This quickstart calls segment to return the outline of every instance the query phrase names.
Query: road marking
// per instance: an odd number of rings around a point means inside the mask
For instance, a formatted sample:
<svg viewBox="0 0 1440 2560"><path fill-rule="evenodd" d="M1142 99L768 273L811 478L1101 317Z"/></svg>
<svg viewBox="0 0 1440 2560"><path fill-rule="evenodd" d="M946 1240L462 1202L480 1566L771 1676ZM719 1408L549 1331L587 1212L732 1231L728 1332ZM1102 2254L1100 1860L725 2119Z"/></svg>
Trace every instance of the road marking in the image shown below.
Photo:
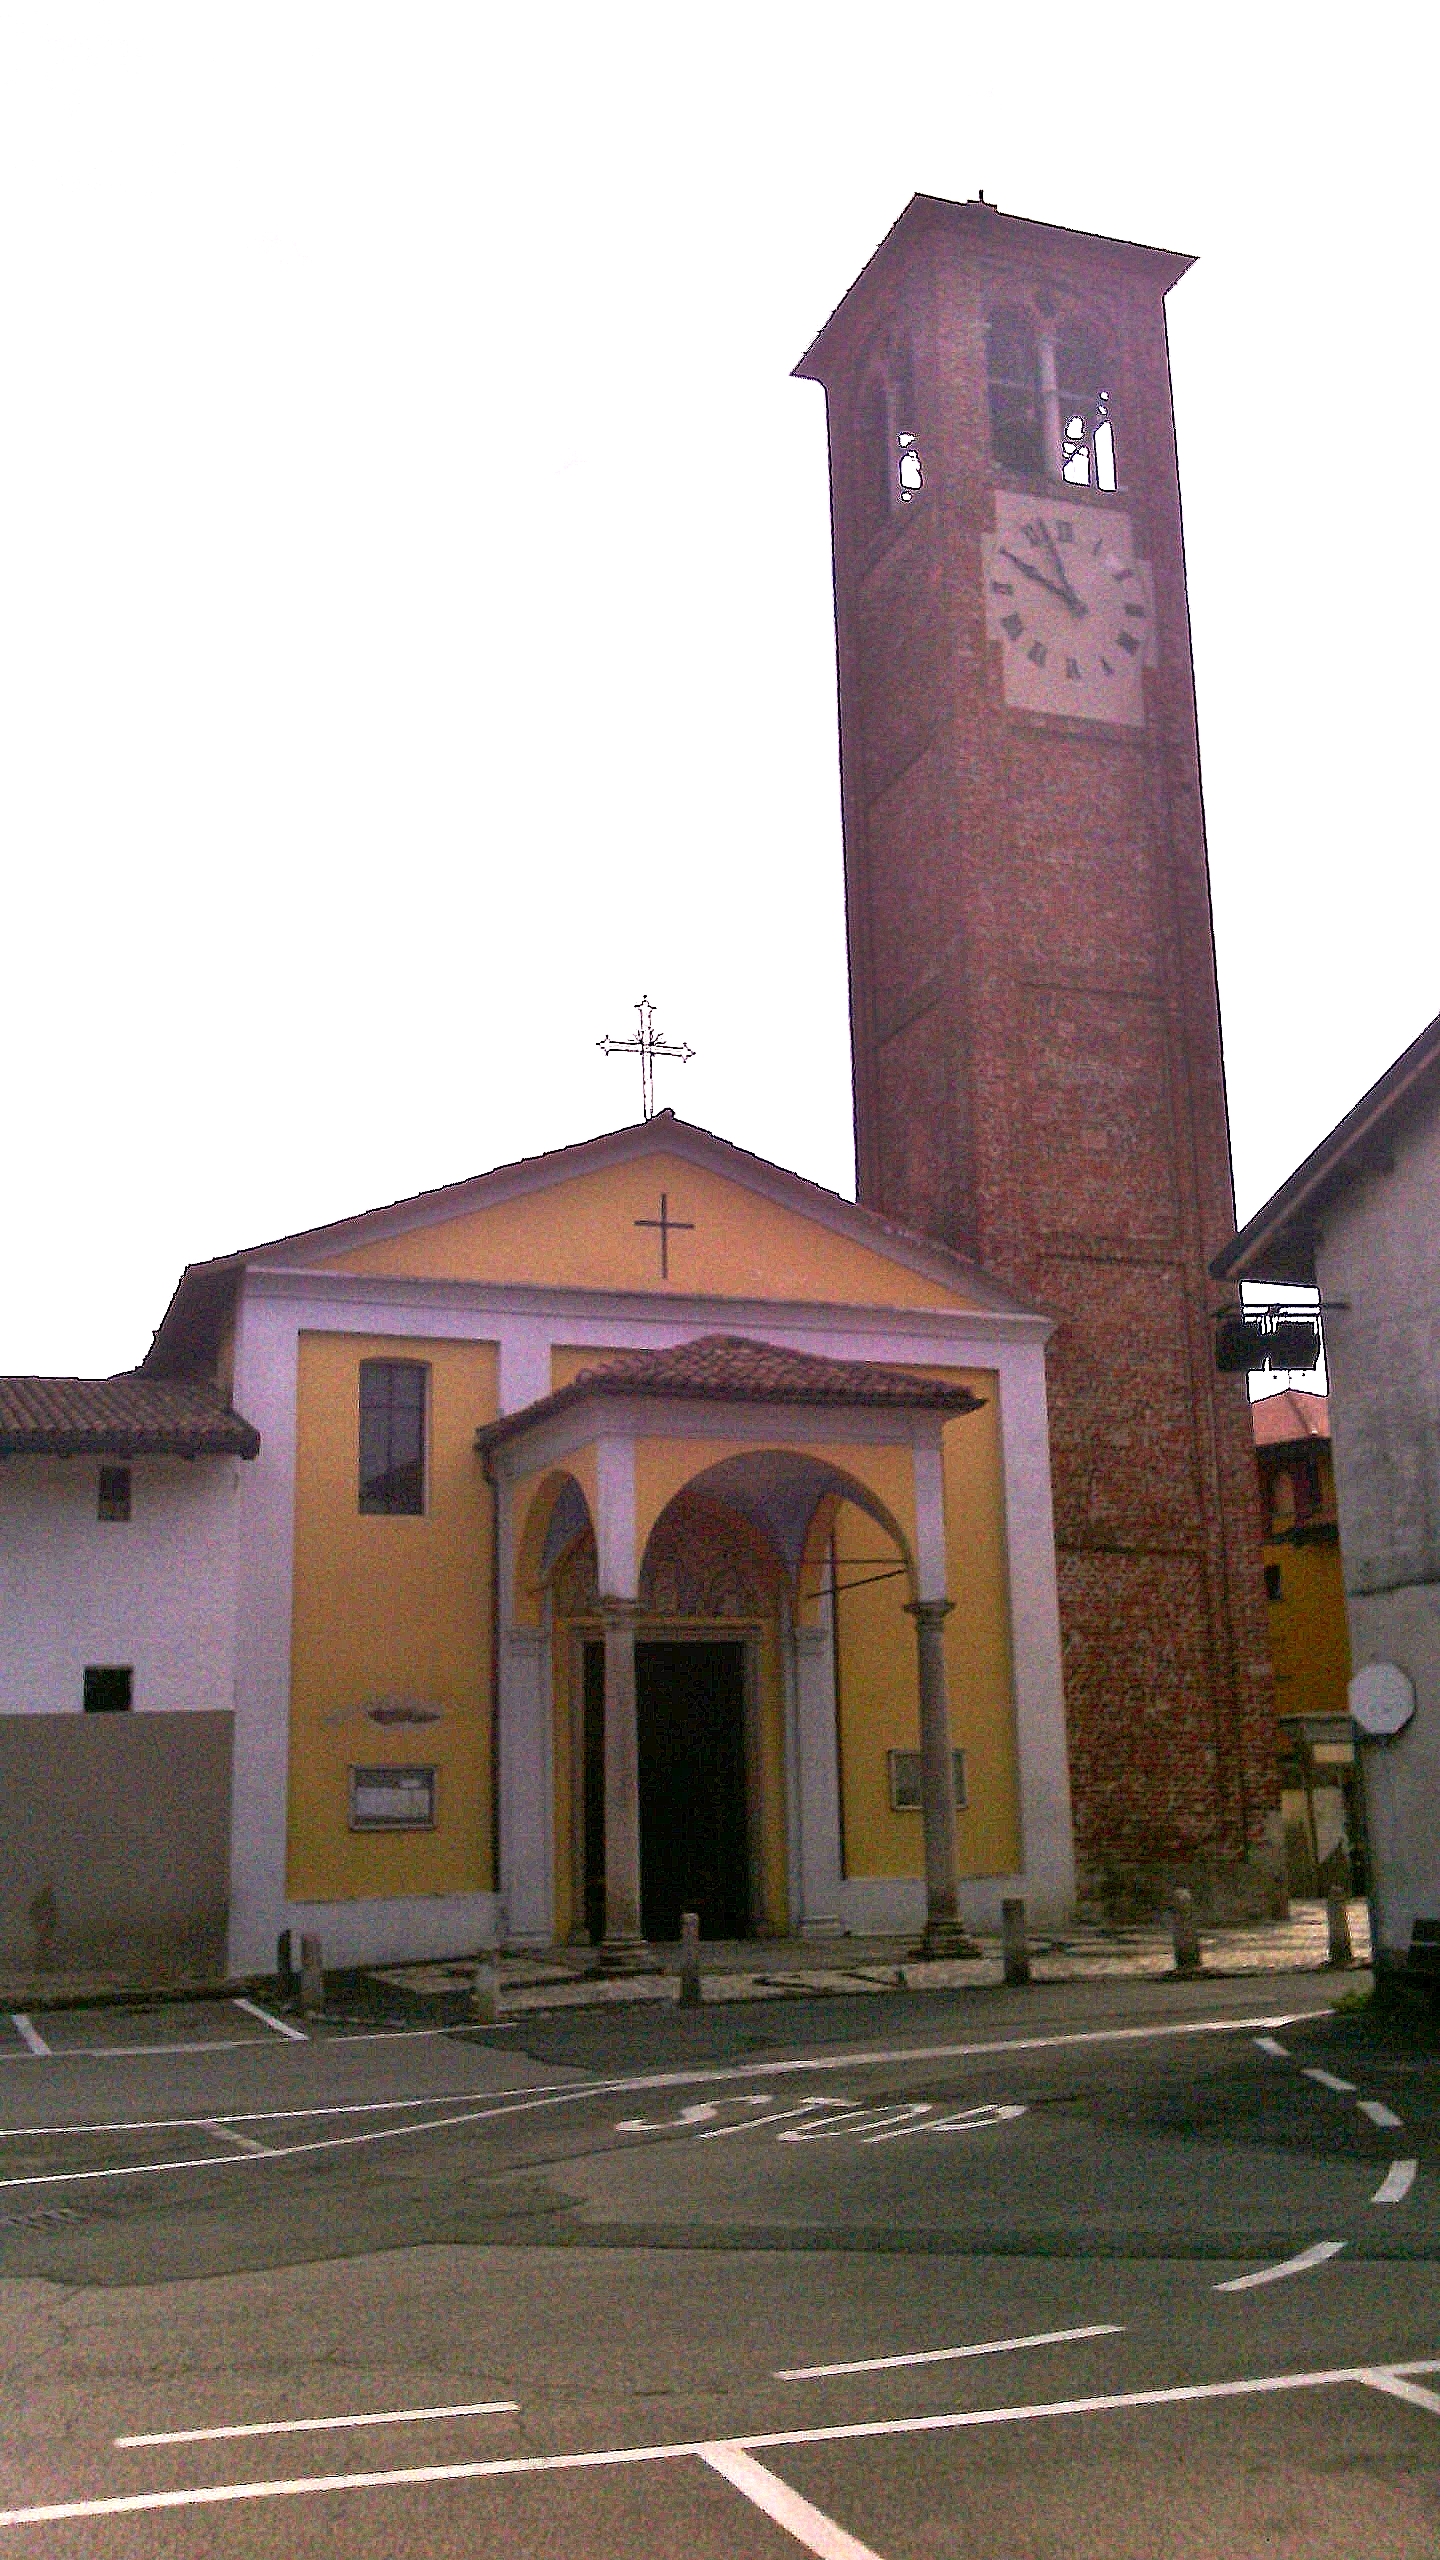
<svg viewBox="0 0 1440 2560"><path fill-rule="evenodd" d="M1394 2162L1370 2200L1375 2205L1396 2203L1403 2200L1413 2186L1418 2170L1418 2161L1410 2158Z"/></svg>
<svg viewBox="0 0 1440 2560"><path fill-rule="evenodd" d="M618 2467L709 2456L714 2439L475 2460L458 2463L165 2490L0 2510L0 2528L54 2521L86 2520L120 2514L487 2478ZM1351 2366L968 2411L759 2433L728 2440L728 2446L757 2453L785 2447L940 2432L1134 2408L1168 2406L1357 2384L1383 2390L1400 2377L1440 2372L1440 2357L1380 2367Z"/></svg>
<svg viewBox="0 0 1440 2560"><path fill-rule="evenodd" d="M265 2008L244 1996L236 1996L232 2002L233 2006L264 2024L280 2037L295 2041L309 2041L308 2033L293 2024L277 2017Z"/></svg>
<svg viewBox="0 0 1440 2560"><path fill-rule="evenodd" d="M1364 2372L1360 2378L1371 2387L1420 2407L1435 2415L1440 2415L1440 2396L1405 2378L1398 2372L1390 2369L1375 2369Z"/></svg>
<svg viewBox="0 0 1440 2560"><path fill-rule="evenodd" d="M1283 2017L1169 2022L1162 2025L1067 2032L1049 2036L998 2039L949 2045L885 2048L670 2071L561 2085L560 2089L486 2093L498 2103L417 2123L277 2147L271 2156L281 2158L387 2139L620 2094L664 2088L681 2088L747 2078L765 2078L963 2059L982 2059L1063 2048L1169 2040L1207 2034L1249 2032L1260 2026L1292 2024L1312 2013L1286 2013ZM242 2160L207 2157L33 2174L0 2180L0 2190L44 2184L94 2181L218 2166L241 2167ZM101 2130L188 2129L213 2125L214 2117L139 2120L127 2127L70 2126L9 2128L11 2139L44 2131L71 2134ZM427 2105L452 2108L463 2103L465 2092L453 2098L365 2102L364 2112L392 2112ZM323 2116L362 2111L336 2106L289 2112ZM244 2121L276 2120L286 2111L254 2111ZM218 2043L189 2049L212 2052L230 2048ZM128 2058L145 2049L118 2048ZM183 2048L160 2047L153 2050L167 2054ZM246 2039L247 2050L259 2040Z"/></svg>
<svg viewBox="0 0 1440 2560"><path fill-rule="evenodd" d="M1258 2048L1275 2057L1289 2059L1291 2055L1290 2049L1272 2035L1259 2035L1253 2039Z"/></svg>
<svg viewBox="0 0 1440 2560"><path fill-rule="evenodd" d="M944 2361L972 2358L1124 2333L1122 2324L1106 2323L934 2350L913 2352L809 2367L776 2370L773 2378L789 2380L816 2379L901 2368Z"/></svg>
<svg viewBox="0 0 1440 2560"><path fill-rule="evenodd" d="M872 2547L859 2541L737 2445L725 2443L702 2447L701 2459L820 2560L880 2560Z"/></svg>
<svg viewBox="0 0 1440 2560"><path fill-rule="evenodd" d="M1212 2289L1229 2293L1252 2289L1307 2271L1329 2261L1343 2250L1347 2242L1330 2240L1313 2243L1291 2258L1243 2277L1217 2284Z"/></svg>
<svg viewBox="0 0 1440 2560"><path fill-rule="evenodd" d="M1357 2103L1359 2111L1378 2127L1387 2130L1402 2129L1403 2119L1381 2102L1368 2099L1359 2099Z"/></svg>
<svg viewBox="0 0 1440 2560"><path fill-rule="evenodd" d="M143 2448L301 2432L442 2420L519 2411L519 2402L507 2399L481 2403L428 2407L344 2415L222 2425L217 2427L122 2435L112 2440L117 2449Z"/></svg>
<svg viewBox="0 0 1440 2560"><path fill-rule="evenodd" d="M22 2012L11 2013L12 2023L29 2053L38 2057L48 2057L51 2052L50 2046L34 2027L29 2016Z"/></svg>
<svg viewBox="0 0 1440 2560"><path fill-rule="evenodd" d="M276 2156L274 2148L260 2143L247 2134L218 2119L203 2120L203 2129L209 2131L219 2139L229 2142L242 2152L249 2155L268 2158Z"/></svg>
<svg viewBox="0 0 1440 2560"><path fill-rule="evenodd" d="M1319 2085L1333 2092L1343 2094L1353 2094L1356 2084L1318 2067L1302 2066L1304 2075Z"/></svg>

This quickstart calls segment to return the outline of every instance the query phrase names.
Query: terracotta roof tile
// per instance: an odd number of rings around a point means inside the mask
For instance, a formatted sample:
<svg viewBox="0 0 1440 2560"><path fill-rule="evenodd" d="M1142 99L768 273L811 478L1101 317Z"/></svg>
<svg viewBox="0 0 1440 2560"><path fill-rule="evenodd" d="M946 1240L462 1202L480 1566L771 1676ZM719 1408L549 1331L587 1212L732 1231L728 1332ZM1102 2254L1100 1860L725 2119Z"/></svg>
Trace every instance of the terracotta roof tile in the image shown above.
<svg viewBox="0 0 1440 2560"><path fill-rule="evenodd" d="M570 1384L519 1412L480 1429L476 1446L489 1447L542 1418L592 1397L645 1395L665 1398L832 1407L860 1405L959 1414L978 1410L982 1400L961 1384L888 1364L845 1360L796 1352L734 1336L716 1335L663 1351L620 1353L580 1372Z"/></svg>
<svg viewBox="0 0 1440 2560"><path fill-rule="evenodd" d="M131 1372L108 1378L0 1377L0 1454L137 1456L151 1454L256 1456L260 1443L255 1429L224 1402L218 1389L206 1382L162 1379Z"/></svg>
<svg viewBox="0 0 1440 2560"><path fill-rule="evenodd" d="M1252 1403L1252 1429L1257 1447L1276 1447L1309 1440L1330 1440L1328 1400L1324 1395L1297 1389L1286 1389Z"/></svg>

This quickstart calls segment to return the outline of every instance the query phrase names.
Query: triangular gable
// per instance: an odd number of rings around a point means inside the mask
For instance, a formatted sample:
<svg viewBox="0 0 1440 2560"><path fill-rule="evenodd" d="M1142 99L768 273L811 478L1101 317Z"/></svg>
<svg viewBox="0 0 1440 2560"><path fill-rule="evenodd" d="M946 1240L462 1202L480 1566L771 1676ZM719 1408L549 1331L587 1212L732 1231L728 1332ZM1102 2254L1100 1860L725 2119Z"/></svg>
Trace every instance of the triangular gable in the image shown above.
<svg viewBox="0 0 1440 2560"><path fill-rule="evenodd" d="M812 1182L663 1111L653 1119L332 1224L187 1269L159 1331L146 1368L189 1367L243 1268L276 1268L440 1280L877 1306L958 1306L1029 1314L1035 1310L977 1266Z"/></svg>

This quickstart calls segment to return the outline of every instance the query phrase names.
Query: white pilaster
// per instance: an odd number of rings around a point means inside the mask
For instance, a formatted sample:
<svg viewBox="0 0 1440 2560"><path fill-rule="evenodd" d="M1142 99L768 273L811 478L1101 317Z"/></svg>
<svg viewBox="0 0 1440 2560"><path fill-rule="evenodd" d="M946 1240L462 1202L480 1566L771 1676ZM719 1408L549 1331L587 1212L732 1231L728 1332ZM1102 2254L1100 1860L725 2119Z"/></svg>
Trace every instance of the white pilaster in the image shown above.
<svg viewBox="0 0 1440 2560"><path fill-rule="evenodd" d="M793 1628L795 1723L794 1869L798 1880L798 1910L794 1920L801 1936L830 1936L842 1932L841 1841L836 1697L832 1640L829 1624Z"/></svg>

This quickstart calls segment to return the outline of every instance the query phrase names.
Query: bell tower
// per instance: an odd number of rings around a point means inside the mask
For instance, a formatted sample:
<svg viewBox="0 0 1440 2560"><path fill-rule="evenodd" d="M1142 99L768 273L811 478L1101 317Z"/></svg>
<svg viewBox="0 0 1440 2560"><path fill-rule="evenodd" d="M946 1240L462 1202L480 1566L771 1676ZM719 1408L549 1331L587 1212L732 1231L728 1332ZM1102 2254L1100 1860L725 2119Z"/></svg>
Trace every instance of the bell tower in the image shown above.
<svg viewBox="0 0 1440 2560"><path fill-rule="evenodd" d="M1234 1224L1164 303L1187 257L1004 216L987 204L914 197L796 370L826 389L831 475L851 1014L860 1199L874 1210L972 1256L1052 1312L1051 1431L1068 1722L1082 1891L1123 1904L1187 1880L1216 1911L1266 1908L1278 1893L1275 1757L1252 1442L1244 1382L1215 1376L1208 1265Z"/></svg>

